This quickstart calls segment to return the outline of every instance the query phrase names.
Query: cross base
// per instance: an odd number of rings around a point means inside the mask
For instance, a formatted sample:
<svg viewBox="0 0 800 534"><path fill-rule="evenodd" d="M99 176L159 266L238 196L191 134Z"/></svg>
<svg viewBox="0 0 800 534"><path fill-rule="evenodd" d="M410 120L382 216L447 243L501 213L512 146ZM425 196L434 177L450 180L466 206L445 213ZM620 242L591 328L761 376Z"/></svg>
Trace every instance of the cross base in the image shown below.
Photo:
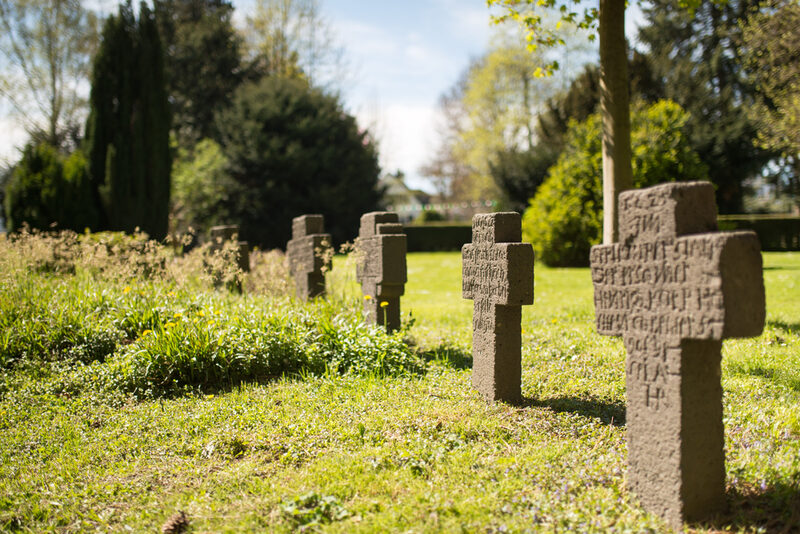
<svg viewBox="0 0 800 534"><path fill-rule="evenodd" d="M725 504L724 433L722 418L722 389L720 384L721 340L687 340L671 343L655 352L638 350L636 341L626 336L625 341L628 358L626 363L628 468L627 485L647 509L665 519L674 528L680 532L683 522L705 518L723 509Z"/></svg>
<svg viewBox="0 0 800 534"><path fill-rule="evenodd" d="M501 401L513 403L521 401L521 306L506 306L489 304L493 309L490 313L484 314L475 311L473 315L473 362L472 385L488 402Z"/></svg>

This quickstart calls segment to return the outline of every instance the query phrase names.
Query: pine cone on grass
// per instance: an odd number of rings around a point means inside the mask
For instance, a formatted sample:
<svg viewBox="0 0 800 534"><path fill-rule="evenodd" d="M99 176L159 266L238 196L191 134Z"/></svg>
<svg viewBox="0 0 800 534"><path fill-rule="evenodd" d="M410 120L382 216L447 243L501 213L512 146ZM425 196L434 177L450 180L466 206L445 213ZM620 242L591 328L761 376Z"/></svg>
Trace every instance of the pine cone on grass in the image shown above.
<svg viewBox="0 0 800 534"><path fill-rule="evenodd" d="M162 526L161 530L162 534L181 534L187 531L189 525L189 521L184 511L179 511L168 519Z"/></svg>

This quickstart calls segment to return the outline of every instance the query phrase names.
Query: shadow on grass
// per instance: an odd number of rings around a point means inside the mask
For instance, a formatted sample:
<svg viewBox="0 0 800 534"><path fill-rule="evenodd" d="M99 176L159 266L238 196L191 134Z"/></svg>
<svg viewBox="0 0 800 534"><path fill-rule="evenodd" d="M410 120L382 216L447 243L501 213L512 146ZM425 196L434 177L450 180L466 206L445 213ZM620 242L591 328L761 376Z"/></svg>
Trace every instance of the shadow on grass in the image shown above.
<svg viewBox="0 0 800 534"><path fill-rule="evenodd" d="M785 483L780 483L762 488L756 487L742 487L728 488L726 494L728 510L707 522L698 523L698 526L709 527L719 531L738 530L769 533L793 533L800 532L800 481L793 484Z"/></svg>
<svg viewBox="0 0 800 534"><path fill-rule="evenodd" d="M463 348L447 343L419 352L419 356L428 362L435 362L456 369L462 370L472 368L473 362L472 354Z"/></svg>
<svg viewBox="0 0 800 534"><path fill-rule="evenodd" d="M791 270L800 270L800 267L796 266L769 266L767 267L763 267L764 272L765 271L770 271Z"/></svg>
<svg viewBox="0 0 800 534"><path fill-rule="evenodd" d="M792 390L800 392L800 380L785 370L780 368L759 365L745 368L741 367L733 369L739 373L764 379L778 385L782 385L791 388Z"/></svg>
<svg viewBox="0 0 800 534"><path fill-rule="evenodd" d="M766 325L774 329L779 329L783 330L789 334L800 334L800 323L788 323L784 321L766 320Z"/></svg>
<svg viewBox="0 0 800 534"><path fill-rule="evenodd" d="M623 402L610 402L598 399L591 399L568 397L556 397L544 399L525 398L517 405L521 407L546 407L556 412L563 412L574 413L583 416L597 418L605 424L620 427L625 425L626 410Z"/></svg>

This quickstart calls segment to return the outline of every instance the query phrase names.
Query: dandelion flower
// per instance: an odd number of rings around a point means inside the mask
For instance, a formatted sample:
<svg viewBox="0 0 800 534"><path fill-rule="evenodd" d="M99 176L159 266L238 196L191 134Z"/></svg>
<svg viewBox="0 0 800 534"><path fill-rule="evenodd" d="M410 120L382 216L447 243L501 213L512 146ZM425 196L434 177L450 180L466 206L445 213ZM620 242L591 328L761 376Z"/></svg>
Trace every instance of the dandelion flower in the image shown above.
<svg viewBox="0 0 800 534"><path fill-rule="evenodd" d="M203 310L199 310L197 313L197 316L201 317L205 317L205 312Z"/></svg>
<svg viewBox="0 0 800 534"><path fill-rule="evenodd" d="M381 301L380 303L380 307L383 308L387 307L389 305L388 301Z"/></svg>
<svg viewBox="0 0 800 534"><path fill-rule="evenodd" d="M176 323L171 321L169 322L168 322L164 325L166 328L170 328L176 326Z"/></svg>
<svg viewBox="0 0 800 534"><path fill-rule="evenodd" d="M181 312L177 312L173 314L173 318L180 318L182 317L182 313Z"/></svg>
<svg viewBox="0 0 800 534"><path fill-rule="evenodd" d="M373 298L369 295L365 295L364 298L364 300L370 300Z"/></svg>
<svg viewBox="0 0 800 534"><path fill-rule="evenodd" d="M551 322L554 324L558 322L557 318L553 318Z"/></svg>
<svg viewBox="0 0 800 534"><path fill-rule="evenodd" d="M142 332L141 337L144 337L152 333L152 330L148 329L147 329Z"/></svg>
<svg viewBox="0 0 800 534"><path fill-rule="evenodd" d="M131 287L128 285L127 287L126 285L122 292L124 294L126 294L131 291Z"/></svg>

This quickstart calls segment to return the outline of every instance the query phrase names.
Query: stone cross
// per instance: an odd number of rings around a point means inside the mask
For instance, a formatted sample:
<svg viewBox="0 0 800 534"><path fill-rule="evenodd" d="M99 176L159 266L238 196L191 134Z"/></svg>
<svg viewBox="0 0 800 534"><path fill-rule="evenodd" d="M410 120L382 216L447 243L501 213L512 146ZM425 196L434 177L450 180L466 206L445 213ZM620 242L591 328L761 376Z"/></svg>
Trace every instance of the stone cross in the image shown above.
<svg viewBox="0 0 800 534"><path fill-rule="evenodd" d="M236 225L223 225L211 227L209 231L212 244L210 250L212 254L217 251L223 248L224 243L237 237L239 233L239 227ZM250 272L249 257L249 247L247 241L237 241L237 263L239 268L244 272Z"/></svg>
<svg viewBox="0 0 800 534"><path fill-rule="evenodd" d="M620 243L592 247L590 257L598 333L622 337L627 353L626 369L628 466L627 483L646 509L661 516L678 531L685 521L697 521L723 508L725 483L720 352L723 338L759 336L765 321L765 300L759 240L753 231L716 232L716 209L713 186L705 181L667 184L622 193L619 198Z"/></svg>
<svg viewBox="0 0 800 534"><path fill-rule="evenodd" d="M534 253L530 244L521 242L521 219L517 212L476 214L472 221L472 243L462 247L462 298L474 300L473 321L473 361L472 384L489 402L499 400L514 402L521 400L521 306L533 304L533 273Z"/></svg>
<svg viewBox="0 0 800 534"><path fill-rule="evenodd" d="M325 253L331 249L331 235L324 233L324 215L304 215L292 219L292 238L287 245L287 254L291 276L295 280L297 298L301 300L308 300L325 294L325 271L330 269L331 264Z"/></svg>
<svg viewBox="0 0 800 534"><path fill-rule="evenodd" d="M389 333L400 328L400 298L404 293L404 285L407 280L406 255L407 241L397 214L392 212L372 212L362 215L360 222L359 241L360 257L357 267L357 281L361 284L364 297L364 306L368 322L385 326Z"/></svg>

